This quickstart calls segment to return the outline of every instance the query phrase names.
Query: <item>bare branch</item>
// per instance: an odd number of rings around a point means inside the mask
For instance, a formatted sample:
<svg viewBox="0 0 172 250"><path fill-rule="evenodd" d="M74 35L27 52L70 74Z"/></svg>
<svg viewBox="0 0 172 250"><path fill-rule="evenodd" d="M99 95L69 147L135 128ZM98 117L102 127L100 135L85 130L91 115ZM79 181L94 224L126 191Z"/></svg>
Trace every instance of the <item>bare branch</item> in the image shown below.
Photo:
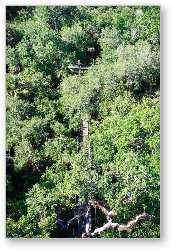
<svg viewBox="0 0 172 250"><path fill-rule="evenodd" d="M90 198L89 202L93 207L98 208L106 215L107 220L110 220L113 216L117 215L113 212L111 211L109 211L104 207L97 201L95 201L91 199Z"/></svg>
<svg viewBox="0 0 172 250"><path fill-rule="evenodd" d="M65 225L60 217L59 215L58 218L56 221L62 228L66 228L67 229L75 224L77 220L81 218L82 217L84 216L82 215L75 215L74 217L69 220Z"/></svg>
<svg viewBox="0 0 172 250"><path fill-rule="evenodd" d="M141 221L145 221L148 220L153 217L145 212L139 215L138 215L126 224L127 225L112 222L112 217L116 215L115 213L111 211L109 212L105 207L100 204L100 202L90 199L88 202L87 206L83 205L79 206L77 214L64 225L60 216L61 215L58 216L57 223L62 226L62 227L67 229L75 224L76 222L81 220L84 221L85 233L81 233L83 232L83 223L82 225L82 229L79 235L79 238L82 234L82 238L95 238L102 234L105 231L109 229L118 229L118 231L124 231L131 232L134 226ZM96 229L91 234L91 212L90 205L91 205L96 208L99 208L105 215L108 221L108 222L101 227Z"/></svg>
<svg viewBox="0 0 172 250"><path fill-rule="evenodd" d="M144 213L141 214L137 216L133 219L130 221L129 221L127 225L119 225L118 229L119 231L123 231L125 230L129 232L132 231L133 226L139 222L139 221L143 220L147 220L151 218L152 217L148 214L144 212Z"/></svg>
<svg viewBox="0 0 172 250"><path fill-rule="evenodd" d="M71 226L82 216L77 215L75 216L66 223L65 227L69 228Z"/></svg>
<svg viewBox="0 0 172 250"><path fill-rule="evenodd" d="M121 225L117 223L112 223L114 222L110 221L101 227L94 230L94 232L89 234L87 233L85 233L81 236L84 238L94 238L102 234L104 231L112 228L113 229L118 229L118 231L123 231L125 230L129 232L132 231L134 225L138 223L139 221L143 220L147 220L151 218L152 217L148 214L144 212L144 213L141 214L137 216L126 225Z"/></svg>
<svg viewBox="0 0 172 250"><path fill-rule="evenodd" d="M112 228L112 229L120 227L119 226L119 224L117 223L113 223L110 221L103 226L94 230L95 231L91 234L92 236L99 235L104 232L104 231L109 229Z"/></svg>

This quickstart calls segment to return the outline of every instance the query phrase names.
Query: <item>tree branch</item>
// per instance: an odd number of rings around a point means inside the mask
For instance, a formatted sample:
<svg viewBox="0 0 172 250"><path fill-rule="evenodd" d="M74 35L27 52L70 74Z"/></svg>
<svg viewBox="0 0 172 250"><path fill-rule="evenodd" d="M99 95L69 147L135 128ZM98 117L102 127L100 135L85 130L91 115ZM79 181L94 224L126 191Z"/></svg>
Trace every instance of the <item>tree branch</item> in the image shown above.
<svg viewBox="0 0 172 250"><path fill-rule="evenodd" d="M75 216L66 223L65 227L69 228L71 226L82 216L77 215Z"/></svg>
<svg viewBox="0 0 172 250"><path fill-rule="evenodd" d="M82 233L82 238L95 238L102 234L105 231L109 229L118 229L118 231L124 231L131 232L134 226L141 221L145 221L151 219L149 218L153 217L145 212L139 215L138 215L126 224L127 225L112 222L112 217L116 215L113 211L109 211L97 201L90 199L87 206L85 205L81 205L78 209L78 214L76 215L71 219L64 225L60 216L58 216L57 222L64 228L68 229L68 228L72 226L79 220L85 220L85 233L81 232L79 237L80 237ZM101 227L96 229L91 234L91 212L90 205L91 205L96 208L99 208L105 215L108 221L108 222Z"/></svg>
<svg viewBox="0 0 172 250"><path fill-rule="evenodd" d="M127 225L119 225L118 229L119 231L123 231L125 230L129 232L132 231L133 226L139 222L139 221L143 220L147 220L151 218L152 217L148 214L144 212L144 213L141 214L137 216L133 219L130 221L129 221Z"/></svg>
<svg viewBox="0 0 172 250"><path fill-rule="evenodd" d="M65 223L64 223L62 218L64 217L62 216L60 208L59 207L58 217L56 221L58 225L59 225L63 228L66 228L67 229L72 226L79 220L81 219L82 221L85 217L85 215L87 210L87 206L85 205L81 205L77 208L77 212L75 212L74 216Z"/></svg>
<svg viewBox="0 0 172 250"><path fill-rule="evenodd" d="M97 201L95 201L91 199L90 198L89 202L93 207L98 208L104 213L108 221L109 220L110 220L111 218L117 214L113 213L115 212L109 211L104 207Z"/></svg>
<svg viewBox="0 0 172 250"><path fill-rule="evenodd" d="M87 233L85 233L81 236L84 238L94 238L102 234L104 231L112 228L113 229L118 229L118 231L123 231L125 230L129 232L132 231L134 225L136 225L139 221L143 220L147 220L151 218L152 217L148 214L144 212L144 213L141 214L137 216L129 222L128 223L127 225L121 225L117 223L112 223L114 222L110 221L101 227L94 230L94 232L89 234Z"/></svg>

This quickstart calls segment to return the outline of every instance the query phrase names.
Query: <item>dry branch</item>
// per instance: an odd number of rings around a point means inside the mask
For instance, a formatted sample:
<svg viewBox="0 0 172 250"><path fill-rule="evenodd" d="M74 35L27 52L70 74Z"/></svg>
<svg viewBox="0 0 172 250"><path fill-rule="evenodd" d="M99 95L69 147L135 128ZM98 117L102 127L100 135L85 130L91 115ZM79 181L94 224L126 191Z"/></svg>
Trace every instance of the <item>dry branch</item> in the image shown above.
<svg viewBox="0 0 172 250"><path fill-rule="evenodd" d="M66 228L67 229L74 225L77 221L83 217L83 215L75 215L74 217L69 220L68 221L65 225L60 217L59 215L57 221L56 219L57 224L61 226L61 227L65 229Z"/></svg>
<svg viewBox="0 0 172 250"><path fill-rule="evenodd" d="M130 221L129 221L127 225L119 225L118 229L119 231L123 231L125 230L129 232L132 231L133 226L139 222L139 221L143 220L147 220L151 218L152 217L148 214L144 212L144 213L141 214L137 216L133 219Z"/></svg>
<svg viewBox="0 0 172 250"><path fill-rule="evenodd" d="M144 212L144 213L141 214L137 216L129 222L128 223L127 225L121 225L117 223L112 223L114 222L110 221L101 227L94 230L94 232L89 234L85 233L81 236L84 238L94 238L102 234L104 231L112 228L113 229L118 229L118 231L123 231L125 230L129 232L132 231L134 225L136 225L139 221L143 220L147 220L151 218L152 217L148 214Z"/></svg>
<svg viewBox="0 0 172 250"><path fill-rule="evenodd" d="M69 220L65 226L66 227L68 228L76 223L76 221L82 216L77 215L75 216L71 219Z"/></svg>
<svg viewBox="0 0 172 250"><path fill-rule="evenodd" d="M95 201L91 199L90 198L89 202L93 207L98 208L106 215L107 220L110 220L113 216L117 215L113 212L111 211L109 211L104 207L97 201Z"/></svg>
<svg viewBox="0 0 172 250"><path fill-rule="evenodd" d="M62 227L67 229L72 226L74 226L77 221L84 221L85 225L85 233L82 233L83 231L83 227L81 224L82 229L80 233L79 234L79 238L82 234L82 238L95 238L102 234L105 231L109 229L116 229L119 231L125 231L130 232L136 224L140 222L140 221L144 221L148 220L153 216L151 216L145 212L139 215L138 215L126 224L127 225L112 222L112 217L116 215L114 212L110 211L107 210L104 206L100 204L100 202L90 199L88 202L87 206L83 205L78 208L78 214L76 215L71 219L64 225L60 216L58 216L57 223L62 226ZM96 229L91 234L91 210L90 205L101 210L105 215L108 221L108 222L101 227Z"/></svg>

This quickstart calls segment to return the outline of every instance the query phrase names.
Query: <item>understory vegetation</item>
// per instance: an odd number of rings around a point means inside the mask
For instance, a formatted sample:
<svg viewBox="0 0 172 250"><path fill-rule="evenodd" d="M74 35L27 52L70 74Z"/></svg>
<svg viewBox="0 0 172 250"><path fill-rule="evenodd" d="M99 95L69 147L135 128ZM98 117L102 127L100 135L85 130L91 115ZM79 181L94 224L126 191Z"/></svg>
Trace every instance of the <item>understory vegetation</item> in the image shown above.
<svg viewBox="0 0 172 250"><path fill-rule="evenodd" d="M155 6L110 7L102 6L7 6L6 11L6 150L6 193L6 233L9 238L76 238L83 237L86 225L89 225L87 237L116 238L160 238L160 8ZM149 220L143 220L126 230L119 230L114 226L95 235L95 230L112 221L121 225L125 225L138 215L144 213L149 215ZM68 68L72 65L86 66L87 70L81 70L80 75ZM84 144L82 126L84 120L88 125L88 134ZM89 216L86 214L90 203ZM112 218L104 209L111 212Z"/></svg>

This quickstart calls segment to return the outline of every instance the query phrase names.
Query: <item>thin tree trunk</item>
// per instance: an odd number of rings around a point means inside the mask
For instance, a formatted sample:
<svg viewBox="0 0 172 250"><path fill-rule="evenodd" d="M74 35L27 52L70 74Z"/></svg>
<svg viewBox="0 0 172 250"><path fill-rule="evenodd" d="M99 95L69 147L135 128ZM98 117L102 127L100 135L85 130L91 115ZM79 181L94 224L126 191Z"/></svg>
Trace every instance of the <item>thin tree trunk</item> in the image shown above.
<svg viewBox="0 0 172 250"><path fill-rule="evenodd" d="M91 206L89 202L88 202L86 214L86 227L85 232L88 234L90 234L91 230L91 221L92 223L91 218Z"/></svg>
<svg viewBox="0 0 172 250"><path fill-rule="evenodd" d="M83 236L82 235L85 231L85 223L84 212L81 206L78 208L78 236L79 238Z"/></svg>

